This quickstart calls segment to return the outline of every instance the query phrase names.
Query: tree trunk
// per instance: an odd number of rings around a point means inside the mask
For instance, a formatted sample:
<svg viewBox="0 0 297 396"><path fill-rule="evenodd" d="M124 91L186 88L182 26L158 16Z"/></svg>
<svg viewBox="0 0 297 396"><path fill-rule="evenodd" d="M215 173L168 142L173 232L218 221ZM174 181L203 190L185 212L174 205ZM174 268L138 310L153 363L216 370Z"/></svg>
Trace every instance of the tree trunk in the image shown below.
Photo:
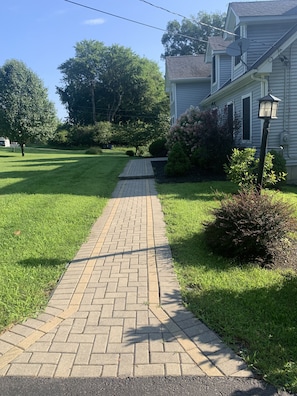
<svg viewBox="0 0 297 396"><path fill-rule="evenodd" d="M24 145L25 147L24 143L20 143L21 151L23 157L25 154L24 149Z"/></svg>
<svg viewBox="0 0 297 396"><path fill-rule="evenodd" d="M93 124L95 125L97 120L96 119L96 114L95 97L95 84L96 83L92 82L91 87L91 92L92 108L92 114Z"/></svg>

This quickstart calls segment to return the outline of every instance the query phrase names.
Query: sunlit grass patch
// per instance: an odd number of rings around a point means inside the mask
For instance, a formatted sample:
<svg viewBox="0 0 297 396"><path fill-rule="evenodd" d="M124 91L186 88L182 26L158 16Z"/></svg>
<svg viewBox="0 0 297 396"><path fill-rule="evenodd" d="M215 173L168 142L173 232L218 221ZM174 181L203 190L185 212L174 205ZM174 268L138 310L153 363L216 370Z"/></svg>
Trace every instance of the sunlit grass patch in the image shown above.
<svg viewBox="0 0 297 396"><path fill-rule="evenodd" d="M129 159L120 153L110 151L99 156L92 157L76 152L41 150L34 149L22 158L19 154L6 150L3 156L4 150L0 150L0 244L1 248L0 261L0 331L10 325L38 312L46 303L51 292L65 269L65 265L73 258L80 246L86 239L94 222L100 215L118 180L118 176Z"/></svg>
<svg viewBox="0 0 297 396"><path fill-rule="evenodd" d="M213 329L264 378L278 387L286 387L289 391L297 392L297 304L297 275L295 271L284 269L264 269L252 263L243 265L235 261L214 254L207 248L203 232L203 224L211 218L211 210L219 205L218 195L235 192L234 188L229 182L206 182L202 183L158 184L157 187L165 216L169 241L171 246L176 270L180 282L185 303L197 316ZM285 187L283 193L278 193L281 197L297 207L297 187Z"/></svg>

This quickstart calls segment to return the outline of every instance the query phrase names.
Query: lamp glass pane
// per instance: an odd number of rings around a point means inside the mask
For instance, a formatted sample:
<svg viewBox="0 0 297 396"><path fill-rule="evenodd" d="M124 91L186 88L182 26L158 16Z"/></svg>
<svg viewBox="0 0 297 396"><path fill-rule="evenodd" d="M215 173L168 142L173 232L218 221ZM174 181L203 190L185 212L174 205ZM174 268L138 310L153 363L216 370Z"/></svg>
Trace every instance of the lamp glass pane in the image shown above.
<svg viewBox="0 0 297 396"><path fill-rule="evenodd" d="M272 102L269 101L265 101L260 103L259 113L259 117L268 118L270 118L272 113Z"/></svg>
<svg viewBox="0 0 297 396"><path fill-rule="evenodd" d="M278 106L278 102L273 102L272 105L272 109L271 118L277 118L277 112Z"/></svg>

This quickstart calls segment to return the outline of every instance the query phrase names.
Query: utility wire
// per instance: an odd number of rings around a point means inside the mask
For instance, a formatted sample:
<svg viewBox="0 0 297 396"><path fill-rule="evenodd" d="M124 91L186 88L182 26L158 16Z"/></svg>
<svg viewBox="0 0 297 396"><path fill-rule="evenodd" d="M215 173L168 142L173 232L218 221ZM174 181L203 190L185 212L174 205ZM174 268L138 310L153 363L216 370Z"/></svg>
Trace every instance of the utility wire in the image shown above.
<svg viewBox="0 0 297 396"><path fill-rule="evenodd" d="M160 9L168 13L178 16L195 23L198 24L208 27L213 28L211 29L217 30L224 33L235 36L235 34L234 32L230 32L222 28L219 28L209 24L205 23L201 21L197 21L194 19L190 19L181 14L178 13L154 4L148 1L144 0L138 0L149 5L155 8Z"/></svg>
<svg viewBox="0 0 297 396"><path fill-rule="evenodd" d="M158 9L160 9L166 12L183 18L190 21L190 22L202 25L213 29L218 30L229 35L236 36L237 36L236 33L232 32L229 31L222 28L219 28L214 26L200 21L196 21L194 18L190 19L183 15L172 11L170 10L154 4L146 0L138 0ZM256 43L258 43L264 46L267 44L262 42L261 42L254 39L250 41L252 41ZM227 48L221 45L220 45L221 47L225 48Z"/></svg>
<svg viewBox="0 0 297 396"><path fill-rule="evenodd" d="M108 12L95 8L70 0L65 0L66 2L71 3L78 6L108 15L113 17L137 24L150 28L164 32L167 32L167 30L148 24L118 15ZM186 38L190 40L198 41L200 42L207 43L207 41L189 36L180 33L176 33L176 35Z"/></svg>

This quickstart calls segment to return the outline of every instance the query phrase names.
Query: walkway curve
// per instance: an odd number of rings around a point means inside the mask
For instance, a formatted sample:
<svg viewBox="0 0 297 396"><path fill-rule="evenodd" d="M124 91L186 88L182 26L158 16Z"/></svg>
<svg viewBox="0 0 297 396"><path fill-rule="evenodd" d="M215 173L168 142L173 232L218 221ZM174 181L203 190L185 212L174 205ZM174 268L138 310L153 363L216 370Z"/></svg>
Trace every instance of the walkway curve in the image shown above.
<svg viewBox="0 0 297 396"><path fill-rule="evenodd" d="M218 336L183 307L177 280L173 270L171 253L166 234L162 211L155 187L151 162L147 159L129 161L103 213L93 226L89 237L72 260L52 296L44 312L35 319L30 319L11 328L0 336L0 376L69 377L131 377L154 376L214 376L253 377L252 373L238 356L222 342Z"/></svg>

